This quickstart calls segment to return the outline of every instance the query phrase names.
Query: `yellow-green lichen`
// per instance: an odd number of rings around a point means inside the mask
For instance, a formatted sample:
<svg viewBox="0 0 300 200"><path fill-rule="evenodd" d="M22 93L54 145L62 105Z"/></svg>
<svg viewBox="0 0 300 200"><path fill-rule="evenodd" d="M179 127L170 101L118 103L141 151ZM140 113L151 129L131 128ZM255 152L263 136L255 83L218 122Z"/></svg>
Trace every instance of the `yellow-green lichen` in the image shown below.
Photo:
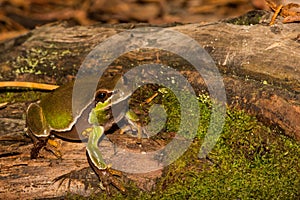
<svg viewBox="0 0 300 200"><path fill-rule="evenodd" d="M41 74L45 74L46 75L49 70L49 67L53 70L57 68L57 63L62 59L67 56L73 55L71 51L67 49L60 50L41 48L36 47L25 51L22 55L17 56L16 59L11 61L10 65L12 65L15 69L15 73L17 74L21 74L28 73L37 75Z"/></svg>

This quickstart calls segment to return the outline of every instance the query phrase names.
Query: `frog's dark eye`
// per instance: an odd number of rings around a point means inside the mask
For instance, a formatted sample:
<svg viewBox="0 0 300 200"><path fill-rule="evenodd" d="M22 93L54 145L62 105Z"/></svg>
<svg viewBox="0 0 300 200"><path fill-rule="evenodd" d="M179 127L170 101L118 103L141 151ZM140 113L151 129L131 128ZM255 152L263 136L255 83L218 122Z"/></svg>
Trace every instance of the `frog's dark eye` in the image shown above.
<svg viewBox="0 0 300 200"><path fill-rule="evenodd" d="M105 102L112 94L110 92L104 91L101 91L97 92L97 93L95 97L95 101L98 103L99 102Z"/></svg>
<svg viewBox="0 0 300 200"><path fill-rule="evenodd" d="M103 102L107 99L106 95L107 97L107 93L105 92L101 92L97 93L97 94L95 98L96 102Z"/></svg>
<svg viewBox="0 0 300 200"><path fill-rule="evenodd" d="M104 99L106 97L106 93L101 93L99 94L98 94L97 98L102 99Z"/></svg>

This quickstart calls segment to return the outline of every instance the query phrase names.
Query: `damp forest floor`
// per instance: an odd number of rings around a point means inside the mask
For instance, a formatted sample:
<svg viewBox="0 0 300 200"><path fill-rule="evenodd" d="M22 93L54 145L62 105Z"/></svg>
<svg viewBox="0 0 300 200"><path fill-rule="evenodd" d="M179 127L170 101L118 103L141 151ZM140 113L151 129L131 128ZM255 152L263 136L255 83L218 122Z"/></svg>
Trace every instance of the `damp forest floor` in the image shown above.
<svg viewBox="0 0 300 200"><path fill-rule="evenodd" d="M243 111L233 108L227 108L225 123L221 134L215 146L205 159L198 159L198 153L208 128L211 115L211 101L207 96L203 95L198 98L201 117L197 134L189 148L181 157L171 164L164 168L162 177L157 180L154 188L150 191L144 191L140 189L133 182L126 186L127 190L126 195L116 191L109 197L106 193L94 194L89 199L200 199L299 199L300 193L300 143L286 136L279 129L268 127L260 122L253 116L249 115ZM168 115L173 116L174 120L167 120L166 128L166 132L173 132L178 112L176 105L169 103L173 96L166 92L163 98L158 98L152 103L162 103L167 111ZM65 198L72 199L85 199L85 197L70 194ZM5 99L9 101L10 98L15 99L14 95L8 94ZM153 94L143 94L150 96ZM26 95L20 95L26 97Z"/></svg>

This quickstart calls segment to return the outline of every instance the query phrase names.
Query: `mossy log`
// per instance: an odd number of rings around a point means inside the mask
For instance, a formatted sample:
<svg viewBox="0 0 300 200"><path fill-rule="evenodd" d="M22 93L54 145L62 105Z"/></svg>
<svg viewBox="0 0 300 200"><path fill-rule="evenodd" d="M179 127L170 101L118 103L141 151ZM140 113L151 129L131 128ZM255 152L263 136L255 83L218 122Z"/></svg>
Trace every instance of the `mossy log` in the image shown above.
<svg viewBox="0 0 300 200"><path fill-rule="evenodd" d="M269 26L267 22L271 13L260 12L255 14L251 13L244 18L207 24L188 24L182 25L176 24L164 26L163 28L177 31L185 34L197 41L210 55L215 62L223 78L226 91L228 106L237 107L257 116L259 120L278 129L290 137L300 141L300 27L298 23L282 24L279 20L275 26ZM0 79L4 81L36 81L46 83L62 84L75 77L78 69L88 53L98 44L111 36L129 29L150 26L149 24L143 24L135 25L131 24L111 25L75 26L64 22L45 25L37 28L22 36L0 43ZM85 156L84 145L62 141L64 160L59 160L48 155L42 155L38 160L30 160L30 149L32 145L29 139L24 134L25 121L23 116L27 103L10 103L7 107L0 109L0 164L1 168L0 177L0 197L9 199L22 197L22 199L35 198L58 197L65 195L66 189L57 189L59 184L53 184L52 180L68 172L88 166ZM120 70L130 67L130 63L139 60L142 64L144 60L161 63L172 66L172 62L176 60L177 66L186 66L186 62L163 52L157 58L157 52L142 54L126 54L124 59L115 60L115 66L121 66ZM195 71L179 67L181 72L187 77L197 92L202 92L206 87L201 78ZM240 20L245 18L251 20L255 17L261 19L259 23L252 25L240 25ZM85 191L79 186L71 186L72 191Z"/></svg>

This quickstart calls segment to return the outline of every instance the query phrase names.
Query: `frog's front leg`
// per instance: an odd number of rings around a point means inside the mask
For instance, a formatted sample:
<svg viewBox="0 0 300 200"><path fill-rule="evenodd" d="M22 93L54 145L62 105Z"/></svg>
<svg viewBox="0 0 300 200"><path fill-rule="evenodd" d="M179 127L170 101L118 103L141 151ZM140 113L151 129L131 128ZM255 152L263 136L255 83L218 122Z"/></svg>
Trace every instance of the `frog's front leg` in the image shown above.
<svg viewBox="0 0 300 200"><path fill-rule="evenodd" d="M103 136L104 132L104 127L100 126L93 126L93 128L91 132L90 133L86 149L87 149L87 157L89 162L91 166L98 176L104 188L107 192L109 194L110 194L109 185L112 184L120 190L120 191L125 192L125 188L112 176L115 175L121 175L116 173L115 174L114 170L110 169L103 159L103 158L98 146L98 143L101 137Z"/></svg>

